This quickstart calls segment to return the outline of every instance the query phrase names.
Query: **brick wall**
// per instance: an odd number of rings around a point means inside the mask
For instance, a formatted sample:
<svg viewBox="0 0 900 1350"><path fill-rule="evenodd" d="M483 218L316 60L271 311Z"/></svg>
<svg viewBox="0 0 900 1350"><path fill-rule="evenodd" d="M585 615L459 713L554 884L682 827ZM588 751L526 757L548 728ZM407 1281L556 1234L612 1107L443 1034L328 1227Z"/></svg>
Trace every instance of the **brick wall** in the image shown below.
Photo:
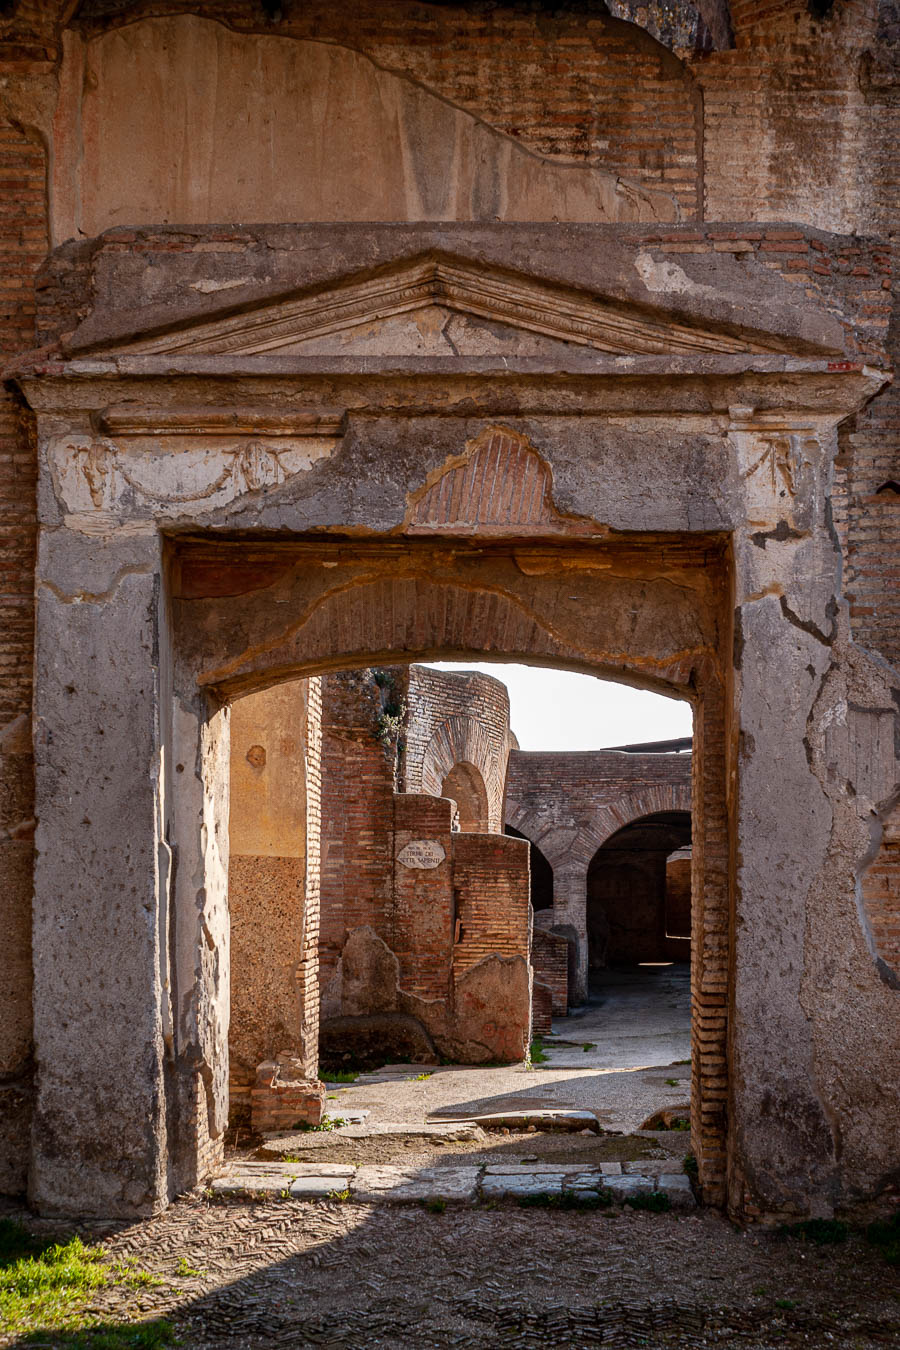
<svg viewBox="0 0 900 1350"><path fill-rule="evenodd" d="M535 984L540 983L549 989L551 993L553 1016L565 1016L568 1009L568 941L564 938L553 934L536 927L533 932L532 947L532 963L534 970Z"/></svg>
<svg viewBox="0 0 900 1350"><path fill-rule="evenodd" d="M453 955L455 871L451 842L451 809L449 801L424 795L397 794L393 798L393 896L387 923L378 930L399 959L401 984L404 990L422 999L448 999L450 994ZM407 846L418 840L432 841L444 855L437 866L405 866L402 857Z"/></svg>
<svg viewBox="0 0 900 1350"><path fill-rule="evenodd" d="M862 901L877 955L884 963L894 981L900 981L900 803L885 821L881 845L875 858L863 875L861 887Z"/></svg>
<svg viewBox="0 0 900 1350"><path fill-rule="evenodd" d="M453 879L458 927L453 959L455 976L459 975L489 955L528 957L528 945L530 890L527 844L506 835L455 834L452 840Z"/></svg>
<svg viewBox="0 0 900 1350"><path fill-rule="evenodd" d="M322 840L320 919L320 983L324 987L333 972L349 929L370 923L378 933L385 933L390 921L393 881L393 796L395 781L394 746L385 747L378 739L382 707L381 692L369 671L353 671L322 676L321 820Z"/></svg>
<svg viewBox="0 0 900 1350"><path fill-rule="evenodd" d="M687 754L635 754L611 751L581 752L525 752L516 750L510 754L506 798L506 820L541 849L551 866L558 867L574 860L587 867L597 849L614 831L636 817L660 811L683 809L690 793L691 756Z"/></svg>
<svg viewBox="0 0 900 1350"><path fill-rule="evenodd" d="M31 1100L31 885L33 858L33 772L30 716L33 651L33 576L35 537L35 459L31 425L14 394L0 385L0 923L6 958L0 989L0 1192L24 1189ZM35 303L32 278L47 248L45 159L42 147L0 116L0 365L33 344ZM22 74L24 62L4 61L0 45L0 78Z"/></svg>
<svg viewBox="0 0 900 1350"><path fill-rule="evenodd" d="M445 672L414 664L409 669L409 710L404 761L405 791L442 795L447 776L458 763L471 764L483 782L487 800L487 819L479 827L496 833L502 829L502 806L508 754L514 740L509 725L509 696L504 683L482 673Z"/></svg>

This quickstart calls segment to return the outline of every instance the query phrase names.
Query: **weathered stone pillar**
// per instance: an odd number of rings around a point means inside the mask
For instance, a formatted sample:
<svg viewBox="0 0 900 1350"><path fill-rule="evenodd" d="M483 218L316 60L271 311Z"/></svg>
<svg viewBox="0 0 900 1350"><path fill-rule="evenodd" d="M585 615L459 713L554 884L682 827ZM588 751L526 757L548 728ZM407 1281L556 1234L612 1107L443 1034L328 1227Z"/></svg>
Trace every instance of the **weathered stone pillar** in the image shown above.
<svg viewBox="0 0 900 1350"><path fill-rule="evenodd" d="M882 1137L885 1152L897 1105L890 1092L849 1086L855 1059L874 1052L874 1041L882 1037L884 1062L890 1057L891 991L881 988L854 898L875 808L894 787L891 698L882 673L849 643L839 590L840 556L827 519L827 487L835 434L825 418L798 422L742 409L733 411L732 439L746 487L748 523L734 534L736 624L733 698L736 811L729 1202L742 1212L827 1215L848 1198L849 1154L861 1160L871 1146L856 1137L855 1118L868 1121L863 1134ZM859 996L885 1006L864 1031L843 1015L851 981Z"/></svg>
<svg viewBox="0 0 900 1350"><path fill-rule="evenodd" d="M31 1202L43 1213L131 1216L159 1209L168 1200L164 1057L170 1037L165 953L168 856L162 833L160 670L162 632L159 537L155 529L94 537L74 527L44 527L38 555L35 719L37 834L33 928L35 954L34 1013L37 1079L30 1185Z"/></svg>
<svg viewBox="0 0 900 1350"><path fill-rule="evenodd" d="M178 844L173 905L175 924L172 965L174 981L173 1102L174 1137L170 1146L172 1191L177 1194L205 1179L221 1158L228 1113L230 982L230 932L228 911L230 708L194 687L191 671L177 670L173 702L173 758L171 831Z"/></svg>

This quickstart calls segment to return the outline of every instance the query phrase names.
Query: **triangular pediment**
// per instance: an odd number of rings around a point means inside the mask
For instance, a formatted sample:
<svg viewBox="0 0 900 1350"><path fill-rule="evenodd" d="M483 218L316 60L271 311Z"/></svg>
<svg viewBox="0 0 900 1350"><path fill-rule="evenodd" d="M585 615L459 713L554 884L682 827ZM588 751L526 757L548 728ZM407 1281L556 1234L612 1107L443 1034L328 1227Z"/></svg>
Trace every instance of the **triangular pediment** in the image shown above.
<svg viewBox="0 0 900 1350"><path fill-rule="evenodd" d="M400 265L390 271L306 292L116 345L116 352L145 355L248 356L265 355L418 357L423 356L546 355L572 345L614 355L752 354L783 350L778 341L679 322L664 314L650 314L632 306L527 277L481 269L468 261L431 257Z"/></svg>

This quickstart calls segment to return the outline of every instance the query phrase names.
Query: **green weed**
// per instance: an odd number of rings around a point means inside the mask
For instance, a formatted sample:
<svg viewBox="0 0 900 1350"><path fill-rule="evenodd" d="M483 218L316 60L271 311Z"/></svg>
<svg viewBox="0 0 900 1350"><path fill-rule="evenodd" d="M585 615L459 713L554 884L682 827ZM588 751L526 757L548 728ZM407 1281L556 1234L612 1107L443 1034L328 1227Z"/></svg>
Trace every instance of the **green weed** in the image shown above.
<svg viewBox="0 0 900 1350"><path fill-rule="evenodd" d="M679 1080L674 1078L667 1078L665 1081L667 1086L675 1087L679 1087Z"/></svg>
<svg viewBox="0 0 900 1350"><path fill-rule="evenodd" d="M424 1072L420 1074L413 1077L410 1081L423 1081L428 1079L432 1076L432 1072Z"/></svg>
<svg viewBox="0 0 900 1350"><path fill-rule="evenodd" d="M793 1310L796 1306L796 1301L785 1298L781 1299L775 1300L775 1306L780 1309L787 1310Z"/></svg>
<svg viewBox="0 0 900 1350"><path fill-rule="evenodd" d="M582 1047L584 1052L588 1052L595 1048L596 1048L596 1043L584 1043Z"/></svg>
<svg viewBox="0 0 900 1350"><path fill-rule="evenodd" d="M549 1057L546 1053L541 1038L539 1037L534 1039L531 1043L528 1060L532 1066L547 1062Z"/></svg>
<svg viewBox="0 0 900 1350"><path fill-rule="evenodd" d="M878 1249L885 1260L891 1265L900 1266L900 1211L887 1220L880 1220L870 1223L865 1230L865 1234L867 1241Z"/></svg>
<svg viewBox="0 0 900 1350"><path fill-rule="evenodd" d="M424 1203L424 1207L428 1212L436 1214L444 1213L446 1209L446 1200L439 1197L427 1199Z"/></svg>
<svg viewBox="0 0 900 1350"><path fill-rule="evenodd" d="M350 1200L351 1194L350 1187L339 1190L333 1190L329 1192L328 1198L333 1201L346 1202Z"/></svg>
<svg viewBox="0 0 900 1350"><path fill-rule="evenodd" d="M176 1274L181 1277L188 1278L200 1277L204 1275L205 1271L190 1266L185 1257L181 1256L176 1269Z"/></svg>
<svg viewBox="0 0 900 1350"><path fill-rule="evenodd" d="M634 1210L656 1213L666 1212L671 1209L671 1201L665 1193L660 1191L654 1191L647 1193L639 1193L626 1199L624 1203Z"/></svg>
<svg viewBox="0 0 900 1350"><path fill-rule="evenodd" d="M517 1197L517 1204L521 1207L549 1208L570 1211L586 1211L610 1207L613 1202L613 1195L608 1189L602 1188L597 1191L579 1191L565 1190L561 1194L545 1193L528 1194Z"/></svg>
<svg viewBox="0 0 900 1350"><path fill-rule="evenodd" d="M833 1245L845 1242L848 1235L848 1225L841 1220L821 1219L809 1219L795 1224L783 1226L783 1231L786 1235L813 1242L819 1245Z"/></svg>
<svg viewBox="0 0 900 1350"><path fill-rule="evenodd" d="M697 1160L694 1153L690 1152L684 1156L682 1165L684 1172L693 1180L698 1179L699 1171Z"/></svg>
<svg viewBox="0 0 900 1350"><path fill-rule="evenodd" d="M347 1125L348 1123L345 1118L337 1117L325 1117L319 1124L313 1125L306 1122L297 1122L292 1128L300 1132L329 1132Z"/></svg>
<svg viewBox="0 0 900 1350"><path fill-rule="evenodd" d="M72 1350L149 1350L172 1342L174 1333L170 1323L158 1320L150 1323L114 1325L80 1317L80 1310L98 1288L118 1284L137 1289L163 1283L159 1278L136 1268L132 1261L109 1265L99 1248L86 1246L78 1236L61 1243L40 1239L11 1219L0 1219L0 1331L19 1335L21 1344L47 1343L49 1333L53 1332L53 1345Z"/></svg>
<svg viewBox="0 0 900 1350"><path fill-rule="evenodd" d="M360 1071L348 1069L342 1069L326 1072L323 1076L323 1081L327 1083L342 1083L347 1084L355 1082L360 1075Z"/></svg>

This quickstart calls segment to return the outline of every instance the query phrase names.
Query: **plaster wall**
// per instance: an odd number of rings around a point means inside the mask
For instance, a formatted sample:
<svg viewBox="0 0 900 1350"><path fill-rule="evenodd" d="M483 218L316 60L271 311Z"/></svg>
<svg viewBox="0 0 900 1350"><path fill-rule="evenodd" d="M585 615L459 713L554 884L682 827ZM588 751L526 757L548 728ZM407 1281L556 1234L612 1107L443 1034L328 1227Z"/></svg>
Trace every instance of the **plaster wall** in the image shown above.
<svg viewBox="0 0 900 1350"><path fill-rule="evenodd" d="M303 974L306 868L307 798L306 794L307 680L275 686L235 701L231 708L229 909L230 925L231 995L229 1040L230 1112L248 1107L258 1065L283 1053L303 1058L302 1004L298 984Z"/></svg>

